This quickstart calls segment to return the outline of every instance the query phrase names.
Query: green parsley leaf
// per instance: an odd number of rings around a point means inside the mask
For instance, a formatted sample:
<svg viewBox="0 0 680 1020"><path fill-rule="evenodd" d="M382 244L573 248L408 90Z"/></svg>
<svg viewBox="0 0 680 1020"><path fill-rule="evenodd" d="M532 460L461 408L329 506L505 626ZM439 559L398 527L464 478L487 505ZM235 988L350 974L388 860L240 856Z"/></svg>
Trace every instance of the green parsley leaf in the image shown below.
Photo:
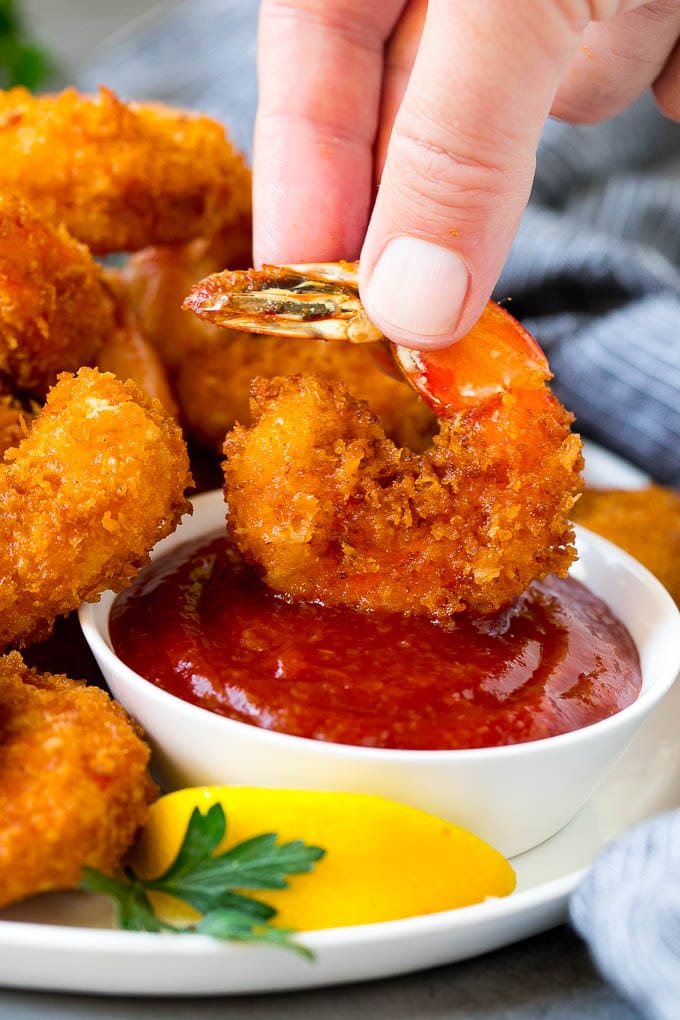
<svg viewBox="0 0 680 1020"><path fill-rule="evenodd" d="M50 62L44 50L34 44L27 36L18 13L15 0L0 0L0 86L4 89L19 85L23 85L32 91L44 83L50 70Z"/></svg>
<svg viewBox="0 0 680 1020"><path fill-rule="evenodd" d="M113 898L117 925L125 930L150 931L158 932L167 928L156 916L143 886L136 882L123 882L89 867L85 867L79 888L92 892L106 895Z"/></svg>
<svg viewBox="0 0 680 1020"><path fill-rule="evenodd" d="M244 923L243 914L226 910L208 912L195 926L195 932L226 940L259 942L277 945L290 949L310 960L314 958L313 953L306 947L290 938L294 933L289 929L285 929L266 924L251 925Z"/></svg>
<svg viewBox="0 0 680 1020"><path fill-rule="evenodd" d="M292 931L269 924L277 912L263 901L243 894L242 890L284 889L289 875L309 873L326 851L298 840L278 845L276 833L267 833L242 841L220 854L215 854L227 831L227 821L222 805L213 804L204 815L196 807L192 812L181 846L174 860L163 874L154 879L140 879L131 868L126 869L122 881L91 868L84 869L81 888L106 895L114 900L117 924L126 930L193 932L229 940L259 942L280 945L310 958L310 952L291 939ZM160 921L155 915L148 892L163 892L187 903L203 915L197 923L187 928L178 928Z"/></svg>

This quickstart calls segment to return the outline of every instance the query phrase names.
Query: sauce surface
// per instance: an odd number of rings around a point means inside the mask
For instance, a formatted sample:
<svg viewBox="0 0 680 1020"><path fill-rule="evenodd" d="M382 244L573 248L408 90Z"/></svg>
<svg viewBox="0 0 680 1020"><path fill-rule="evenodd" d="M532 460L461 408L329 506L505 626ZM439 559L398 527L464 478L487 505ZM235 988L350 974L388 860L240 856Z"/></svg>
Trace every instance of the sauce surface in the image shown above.
<svg viewBox="0 0 680 1020"><path fill-rule="evenodd" d="M574 730L613 714L635 700L642 684L637 650L626 628L596 596L574 579L549 578L533 585L511 610L492 618L458 617L447 627L421 618L290 603L268 590L223 534L180 546L142 571L132 588L117 598L110 619L111 642L122 660L151 682L182 699L222 715L260 727L329 742L376 747L410 749L447 749L498 746L538 739Z"/></svg>

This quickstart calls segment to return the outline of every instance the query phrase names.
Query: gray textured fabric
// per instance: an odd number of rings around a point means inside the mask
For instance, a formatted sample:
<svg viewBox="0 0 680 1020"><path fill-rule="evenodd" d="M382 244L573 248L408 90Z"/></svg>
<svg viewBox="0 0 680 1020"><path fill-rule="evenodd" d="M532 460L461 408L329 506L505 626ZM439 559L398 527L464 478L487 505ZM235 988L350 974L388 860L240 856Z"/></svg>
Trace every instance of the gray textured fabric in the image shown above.
<svg viewBox="0 0 680 1020"><path fill-rule="evenodd" d="M78 85L92 91L102 82L127 98L161 100L171 105L197 110L222 120L228 125L232 139L240 149L248 154L252 152L252 129L257 98L255 58L259 0L167 0L128 25L94 53L91 62L78 73Z"/></svg>
<svg viewBox="0 0 680 1020"><path fill-rule="evenodd" d="M619 990L630 997L651 1020L677 1020L680 1016L680 813L676 812L646 823L629 832L605 852L572 898L571 913L575 927L590 944L595 961Z"/></svg>
<svg viewBox="0 0 680 1020"><path fill-rule="evenodd" d="M551 121L546 127L539 150L536 180L531 200L497 289L497 297L511 296L512 310L537 337L548 353L558 394L576 415L580 430L634 461L662 482L680 484L680 127L661 117L648 96L624 113L603 125L582 128Z"/></svg>

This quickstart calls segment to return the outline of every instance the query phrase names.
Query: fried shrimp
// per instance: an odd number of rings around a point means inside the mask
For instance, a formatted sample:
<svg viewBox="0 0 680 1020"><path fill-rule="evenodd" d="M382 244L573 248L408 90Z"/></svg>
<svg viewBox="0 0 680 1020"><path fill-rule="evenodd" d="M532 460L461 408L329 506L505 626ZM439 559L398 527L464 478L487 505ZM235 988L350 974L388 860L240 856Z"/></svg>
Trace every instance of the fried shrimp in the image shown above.
<svg viewBox="0 0 680 1020"><path fill-rule="evenodd" d="M0 659L0 907L40 892L77 887L85 864L111 873L145 821L156 790L147 773L149 750L124 710L99 689L59 676L28 669L18 652L11 652Z"/></svg>
<svg viewBox="0 0 680 1020"><path fill-rule="evenodd" d="M189 505L183 494L190 480L186 450L178 427L169 420L157 403L150 404L132 382L122 383L112 375L85 368L75 376L62 375L24 440L5 454L5 463L0 466L0 546L4 551L0 569L0 647L23 645L47 635L56 616L69 612L107 588L118 590L131 580L155 542L172 531Z"/></svg>
<svg viewBox="0 0 680 1020"><path fill-rule="evenodd" d="M151 246L131 255L118 277L121 290L138 317L143 332L156 349L171 373L196 349L224 343L224 333L182 310L182 301L195 282L229 265L237 268L251 265L252 225L249 209L235 222L228 225L211 238L197 240L184 245Z"/></svg>
<svg viewBox="0 0 680 1020"><path fill-rule="evenodd" d="M218 328L180 309L183 298L198 280L226 264L221 260L235 250L242 256L246 246L230 239L226 230L218 238L177 248L164 247L148 248L132 256L120 275L122 290L139 319L142 329L159 354L171 376L187 430L199 443L220 452L227 431L237 422L250 423L249 394L250 381L257 376L266 378L295 373L314 373L344 382L354 396L367 400L390 437L400 445L421 450L435 430L436 418L405 382L389 376L379 369L370 350L358 346L335 348L320 341L291 342L275 336L261 338L255 344L248 333Z"/></svg>
<svg viewBox="0 0 680 1020"><path fill-rule="evenodd" d="M657 485L638 490L600 490L587 488L571 514L574 520L618 545L645 565L665 586L676 602L680 606L680 492Z"/></svg>
<svg viewBox="0 0 680 1020"><path fill-rule="evenodd" d="M102 88L97 96L85 96L70 88L57 95L34 96L21 87L0 94L0 189L24 194L44 217L65 225L71 234L97 254L118 251L134 251L148 245L182 243L198 237L209 237L226 224L238 220L250 205L250 173L241 155L233 149L221 125L207 117L151 104L123 103L112 91Z"/></svg>
<svg viewBox="0 0 680 1020"><path fill-rule="evenodd" d="M28 429L28 424L32 419L34 411L26 409L23 403L10 394L0 395L0 458L9 447L17 445L24 437Z"/></svg>
<svg viewBox="0 0 680 1020"><path fill-rule="evenodd" d="M103 372L110 372L123 381L130 379L135 382L149 399L158 400L166 412L175 420L179 420L179 409L171 386L166 368L159 354L146 337L134 310L126 299L117 272L109 269L106 273L106 280L116 297L116 325L100 350L95 365Z"/></svg>
<svg viewBox="0 0 680 1020"><path fill-rule="evenodd" d="M220 451L226 434L236 423L246 424L251 421L249 394L251 380L255 377L267 378L296 373L308 373L343 382L354 396L365 400L378 417L387 435L397 443L417 450L422 449L435 430L436 418L405 382L386 375L379 369L367 347L331 346L321 341L292 341L271 336L259 338L256 343L248 333L223 331L221 342L208 341L183 360L177 369L175 386L184 419L192 435L204 444Z"/></svg>
<svg viewBox="0 0 680 1020"><path fill-rule="evenodd" d="M183 246L155 246L146 248L132 255L118 276L121 292L136 315L144 334L156 350L169 371L173 373L190 352L209 343L224 343L220 331L181 310L182 299L197 280L217 270L218 266L210 254L207 241L199 240Z"/></svg>
<svg viewBox="0 0 680 1020"><path fill-rule="evenodd" d="M43 396L55 381L60 371L74 371L82 365L90 363L98 350L114 328L114 305L99 268L85 247L73 240L64 228L44 222L32 208L19 198L0 194L0 372L13 389Z"/></svg>
<svg viewBox="0 0 680 1020"><path fill-rule="evenodd" d="M548 389L549 370L544 355L526 331L498 306L490 304L472 332L445 351L418 352L392 346L396 362L439 417L440 428L429 450L419 455L392 444L367 406L353 399L343 386L313 377L256 381L253 390L254 427L236 427L226 440L225 486L232 532L245 555L261 567L267 585L296 599L406 612L442 619L466 608L485 614L509 605L535 578L565 573L574 557L573 532L568 516L581 487L581 441L570 432L571 417ZM196 286L186 305L216 324L261 332L365 341L381 337L359 304L355 265L347 263L217 275Z"/></svg>
<svg viewBox="0 0 680 1020"><path fill-rule="evenodd" d="M96 365L102 372L110 372L123 381L128 380L134 381L148 398L158 400L166 412L177 421L179 417L179 409L170 386L164 366L156 351L146 339L132 317L128 317L120 322L100 351Z"/></svg>

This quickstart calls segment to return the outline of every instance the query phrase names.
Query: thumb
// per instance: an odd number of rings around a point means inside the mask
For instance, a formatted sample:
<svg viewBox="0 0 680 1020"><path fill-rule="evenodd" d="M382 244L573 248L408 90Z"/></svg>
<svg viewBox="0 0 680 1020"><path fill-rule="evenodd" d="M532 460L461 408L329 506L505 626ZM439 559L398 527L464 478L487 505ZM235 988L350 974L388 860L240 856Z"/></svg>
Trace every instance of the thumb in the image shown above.
<svg viewBox="0 0 680 1020"><path fill-rule="evenodd" d="M469 330L481 314L500 273L530 192L539 137L558 87L589 18L589 4L526 0L521 4L508 4L506 0L488 0L483 4L430 0L418 53L390 139L380 187L362 251L360 277L362 298L370 318L393 340L418 349L446 346Z"/></svg>

